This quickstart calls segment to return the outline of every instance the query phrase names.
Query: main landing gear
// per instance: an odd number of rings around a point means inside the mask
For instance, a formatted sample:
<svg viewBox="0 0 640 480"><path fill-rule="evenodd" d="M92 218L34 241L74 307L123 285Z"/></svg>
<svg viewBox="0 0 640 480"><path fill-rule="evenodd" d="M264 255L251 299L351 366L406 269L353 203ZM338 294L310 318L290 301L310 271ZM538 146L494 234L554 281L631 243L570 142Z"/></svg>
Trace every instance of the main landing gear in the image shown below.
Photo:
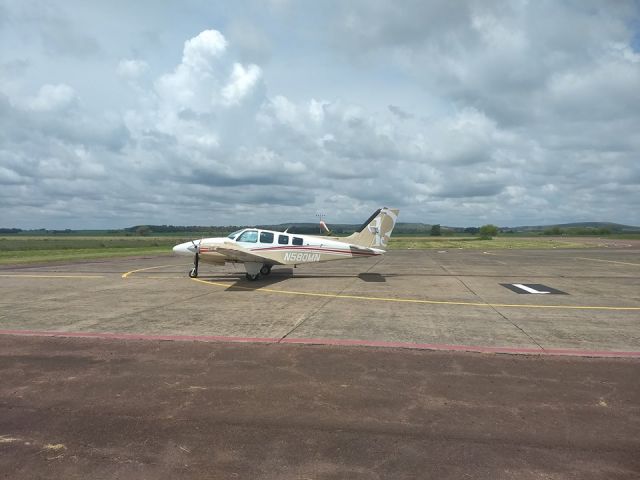
<svg viewBox="0 0 640 480"><path fill-rule="evenodd" d="M271 271L272 265L263 264L252 262L245 262L246 275L246 279L250 281L254 281L258 279L261 275L265 276L269 275Z"/></svg>
<svg viewBox="0 0 640 480"><path fill-rule="evenodd" d="M246 279L250 281L255 281L262 276L266 276L271 273L272 265L269 265L251 262L245 263L245 267L247 271L246 275ZM198 278L199 254L197 251L194 257L194 264L193 268L189 272L189 278Z"/></svg>
<svg viewBox="0 0 640 480"><path fill-rule="evenodd" d="M269 275L271 271L272 266L270 265L263 265L260 270L260 274L264 276Z"/></svg>

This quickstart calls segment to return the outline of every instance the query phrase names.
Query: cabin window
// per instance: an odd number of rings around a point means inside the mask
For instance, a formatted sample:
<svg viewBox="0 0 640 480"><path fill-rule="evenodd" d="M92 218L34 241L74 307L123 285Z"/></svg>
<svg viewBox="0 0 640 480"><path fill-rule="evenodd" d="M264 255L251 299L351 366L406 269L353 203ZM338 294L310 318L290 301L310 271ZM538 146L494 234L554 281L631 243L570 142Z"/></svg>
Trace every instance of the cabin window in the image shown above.
<svg viewBox="0 0 640 480"><path fill-rule="evenodd" d="M289 236L287 235L279 235L278 239L278 243L281 245L288 245L289 243Z"/></svg>
<svg viewBox="0 0 640 480"><path fill-rule="evenodd" d="M303 239L298 237L293 237L292 244L295 245L303 245Z"/></svg>
<svg viewBox="0 0 640 480"><path fill-rule="evenodd" d="M243 230L238 230L228 235L228 238L234 240L242 231Z"/></svg>
<svg viewBox="0 0 640 480"><path fill-rule="evenodd" d="M240 236L236 241L241 242L256 243L258 239L258 232L255 230L248 230L243 233Z"/></svg>
<svg viewBox="0 0 640 480"><path fill-rule="evenodd" d="M269 243L269 244L273 243L274 238L274 234L270 232L260 232L260 243Z"/></svg>

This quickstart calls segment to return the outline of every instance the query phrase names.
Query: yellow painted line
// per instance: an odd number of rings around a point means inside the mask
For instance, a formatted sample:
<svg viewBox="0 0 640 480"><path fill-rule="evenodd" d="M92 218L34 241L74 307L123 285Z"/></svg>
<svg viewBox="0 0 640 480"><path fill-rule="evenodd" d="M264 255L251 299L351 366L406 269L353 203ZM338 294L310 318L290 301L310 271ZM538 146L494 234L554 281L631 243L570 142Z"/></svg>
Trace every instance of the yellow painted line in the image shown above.
<svg viewBox="0 0 640 480"><path fill-rule="evenodd" d="M183 279L186 277L183 275L177 276L170 276L158 275L152 274L154 275L150 275L143 277L146 279L152 279L150 280L157 279Z"/></svg>
<svg viewBox="0 0 640 480"><path fill-rule="evenodd" d="M263 288L257 289L232 285L233 284L214 282L192 278L191 280L205 284L219 286L227 288L231 287L235 289L250 290L261 292L266 292L279 294L346 299L387 302L445 305L460 306L494 307L517 308L552 309L589 310L639 311L640 307L587 306L557 305L504 304L495 303L465 302L444 301L412 299L360 296L356 295L336 294L306 292L282 290Z"/></svg>
<svg viewBox="0 0 640 480"><path fill-rule="evenodd" d="M607 260L599 259L584 257L575 257L573 258L580 259L593 261L600 262L604 262L609 263L626 265L635 266L640 266L640 264L635 263L625 262Z"/></svg>
<svg viewBox="0 0 640 480"><path fill-rule="evenodd" d="M106 278L102 275L55 275L33 274L0 274L0 277L9 277L18 278L22 277L29 278L84 278L82 279L91 278Z"/></svg>
<svg viewBox="0 0 640 480"><path fill-rule="evenodd" d="M150 267L129 271L121 275L122 278L127 278L132 274L143 271L168 267L175 266L175 264L170 264L172 265L165 265Z"/></svg>

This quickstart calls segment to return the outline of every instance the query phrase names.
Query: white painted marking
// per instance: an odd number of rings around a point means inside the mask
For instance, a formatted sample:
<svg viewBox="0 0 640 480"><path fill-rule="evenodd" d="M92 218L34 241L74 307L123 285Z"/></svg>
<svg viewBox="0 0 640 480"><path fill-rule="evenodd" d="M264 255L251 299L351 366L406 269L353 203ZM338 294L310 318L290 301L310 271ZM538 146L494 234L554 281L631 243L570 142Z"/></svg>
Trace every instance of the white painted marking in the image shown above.
<svg viewBox="0 0 640 480"><path fill-rule="evenodd" d="M525 291L529 293L536 294L548 294L551 292L545 291L539 291L533 288L520 284L512 284L512 285Z"/></svg>

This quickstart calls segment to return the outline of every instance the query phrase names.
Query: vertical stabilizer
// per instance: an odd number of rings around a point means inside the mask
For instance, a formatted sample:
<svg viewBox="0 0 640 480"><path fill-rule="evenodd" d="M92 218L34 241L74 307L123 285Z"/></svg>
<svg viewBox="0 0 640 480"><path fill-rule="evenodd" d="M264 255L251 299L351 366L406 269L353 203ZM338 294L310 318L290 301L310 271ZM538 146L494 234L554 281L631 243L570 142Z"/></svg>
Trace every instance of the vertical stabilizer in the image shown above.
<svg viewBox="0 0 640 480"><path fill-rule="evenodd" d="M399 209L391 209L384 207L374 212L368 220L362 225L358 231L344 239L352 244L368 248L386 248L397 219L399 213Z"/></svg>

